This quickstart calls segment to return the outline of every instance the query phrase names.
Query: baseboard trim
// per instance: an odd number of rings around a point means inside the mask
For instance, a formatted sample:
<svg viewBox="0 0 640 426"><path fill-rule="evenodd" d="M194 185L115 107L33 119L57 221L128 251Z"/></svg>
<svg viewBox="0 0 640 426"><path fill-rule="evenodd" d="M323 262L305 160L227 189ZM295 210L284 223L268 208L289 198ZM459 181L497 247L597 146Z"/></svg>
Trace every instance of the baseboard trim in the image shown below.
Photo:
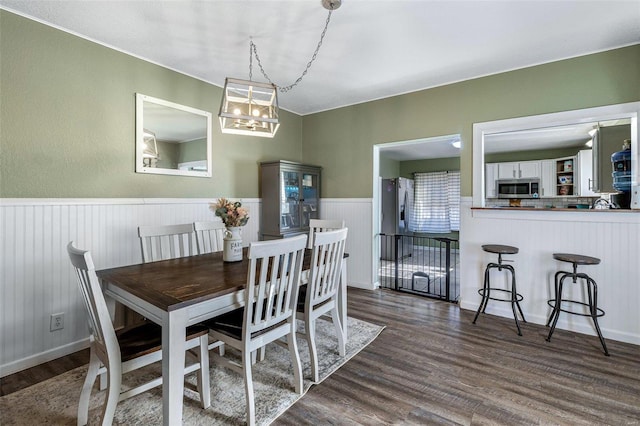
<svg viewBox="0 0 640 426"><path fill-rule="evenodd" d="M574 315L562 314L559 319L556 327L560 329L593 336L597 336L590 318L585 317L580 323L575 323L580 319ZM600 324L605 339L613 340L638 345L640 345L640 335L622 332L605 328ZM513 319L513 313L508 303L505 303L506 308L493 306L488 304L485 315L493 315L505 318ZM544 316L536 315L525 313L525 317L527 322L540 325L546 325L548 318ZM478 309L479 303L469 303L460 301L459 305L461 309L470 310L474 312Z"/></svg>
<svg viewBox="0 0 640 426"><path fill-rule="evenodd" d="M348 287L363 289L368 290L375 290L376 287L371 283L370 283L369 283L349 282L347 286Z"/></svg>
<svg viewBox="0 0 640 426"><path fill-rule="evenodd" d="M89 347L90 342L88 338L74 342L40 353L5 364L0 366L0 377L4 377L41 364L73 353Z"/></svg>

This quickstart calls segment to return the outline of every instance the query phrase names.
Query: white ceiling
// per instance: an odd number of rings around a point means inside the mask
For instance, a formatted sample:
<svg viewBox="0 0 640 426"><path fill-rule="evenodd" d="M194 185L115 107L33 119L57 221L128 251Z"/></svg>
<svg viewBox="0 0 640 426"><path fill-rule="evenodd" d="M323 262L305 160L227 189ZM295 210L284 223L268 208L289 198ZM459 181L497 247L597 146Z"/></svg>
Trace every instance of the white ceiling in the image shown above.
<svg viewBox="0 0 640 426"><path fill-rule="evenodd" d="M590 131L600 126L626 124L617 120L607 123L602 122L584 123L553 127L546 127L485 135L484 142L484 154L570 148L586 148L586 143L591 140ZM380 145L380 151L383 156L392 160L401 161L456 157L460 156L460 150L453 147L452 142L460 138L456 135L430 138L405 142Z"/></svg>
<svg viewBox="0 0 640 426"><path fill-rule="evenodd" d="M392 0L343 0L342 6L332 14L330 25L316 60L302 82L291 91L279 94L280 108L304 115L505 71L640 43L640 0ZM318 0L210 0L206 1L0 0L1 7L222 87L226 76L249 79L249 41L252 37L267 73L278 86L290 85L300 76L315 49L328 14ZM576 145L585 138L583 128L571 131L523 133L489 138L487 152L502 152L511 150L546 149L544 143L559 147L561 143ZM452 137L444 136L400 145L392 144L382 149L382 155L398 160L453 157L460 152L451 146ZM254 60L253 79L265 82Z"/></svg>
<svg viewBox="0 0 640 426"><path fill-rule="evenodd" d="M380 150L381 156L397 161L402 161L430 159L458 157L460 154L460 149L453 147L452 142L461 140L458 135L449 135L447 136L435 137L410 141L391 143L380 145Z"/></svg>
<svg viewBox="0 0 640 426"><path fill-rule="evenodd" d="M330 25L317 59L302 82L291 91L280 95L280 105L284 109L303 115L477 77L633 44L640 43L640 0L502 0L451 1L421 0L344 0L342 7L333 12ZM252 36L267 72L277 85L288 85L299 77L314 51L328 13L317 0L212 0L208 1L0 0L1 7L220 86L224 84L225 76L248 79L249 41ZM253 80L264 81L254 63Z"/></svg>

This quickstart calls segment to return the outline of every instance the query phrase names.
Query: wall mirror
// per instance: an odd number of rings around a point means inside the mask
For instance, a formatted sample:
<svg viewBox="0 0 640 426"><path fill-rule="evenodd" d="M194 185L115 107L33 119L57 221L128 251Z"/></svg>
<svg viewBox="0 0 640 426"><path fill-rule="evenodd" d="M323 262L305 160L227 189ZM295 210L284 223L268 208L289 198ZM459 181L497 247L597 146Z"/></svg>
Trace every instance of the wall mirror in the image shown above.
<svg viewBox="0 0 640 426"><path fill-rule="evenodd" d="M141 94L136 94L136 172L141 173L202 177L212 177L212 113Z"/></svg>
<svg viewBox="0 0 640 426"><path fill-rule="evenodd" d="M524 161L541 159L540 155L549 154L553 158L565 155L575 155L580 152L589 154L592 171L593 191L589 196L597 197L603 194L617 192L612 186L612 170L611 153L623 150L623 139L631 139L631 194L638 191L640 183L639 174L640 156L638 145L640 102L629 103L564 112L473 124L473 207L484 207L487 198L491 198L486 186L487 172L486 164L508 161ZM640 201L636 198L630 208L640 208ZM544 170L540 170L540 174L544 179Z"/></svg>

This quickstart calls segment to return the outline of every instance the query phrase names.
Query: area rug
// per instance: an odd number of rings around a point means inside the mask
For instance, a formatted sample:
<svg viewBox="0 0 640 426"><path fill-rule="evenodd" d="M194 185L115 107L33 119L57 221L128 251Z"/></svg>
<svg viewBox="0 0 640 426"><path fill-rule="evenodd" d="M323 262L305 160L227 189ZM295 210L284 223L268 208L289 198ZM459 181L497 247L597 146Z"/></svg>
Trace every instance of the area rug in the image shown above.
<svg viewBox="0 0 640 426"><path fill-rule="evenodd" d="M75 425L77 421L77 405L86 370L83 366L15 393L0 398L0 425ZM183 419L184 425L239 425L245 423L245 399L243 379L241 375L218 365L211 361L211 407L204 411L199 404L199 397L195 389L195 373L186 377ZM293 371L288 351L279 345L272 344L267 347L265 360L254 365L253 373L257 424L268 425L300 398L293 390ZM348 340L345 357L339 357L337 350L337 340L331 321L317 321L317 344L319 356L320 382L337 370L376 338L384 327L348 317ZM142 424L149 425L162 424L162 391L160 387L121 402L117 406L114 423L120 425ZM303 367L304 393L312 386L308 346L302 336L298 336L298 346ZM149 377L160 373L160 365L156 364L126 375L123 386L132 386ZM97 384L92 394L88 424L98 424L105 391L97 391ZM227 349L227 356L237 356L233 349Z"/></svg>

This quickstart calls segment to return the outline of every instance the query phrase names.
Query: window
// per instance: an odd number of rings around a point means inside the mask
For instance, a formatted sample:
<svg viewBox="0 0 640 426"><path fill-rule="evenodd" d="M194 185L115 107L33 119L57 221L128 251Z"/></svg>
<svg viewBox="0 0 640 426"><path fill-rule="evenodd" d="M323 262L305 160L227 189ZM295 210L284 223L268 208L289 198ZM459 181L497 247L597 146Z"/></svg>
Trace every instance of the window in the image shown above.
<svg viewBox="0 0 640 426"><path fill-rule="evenodd" d="M460 171L453 172L414 173L415 184L413 217L411 223L411 231L429 233L447 233L453 231L459 231L460 225Z"/></svg>

